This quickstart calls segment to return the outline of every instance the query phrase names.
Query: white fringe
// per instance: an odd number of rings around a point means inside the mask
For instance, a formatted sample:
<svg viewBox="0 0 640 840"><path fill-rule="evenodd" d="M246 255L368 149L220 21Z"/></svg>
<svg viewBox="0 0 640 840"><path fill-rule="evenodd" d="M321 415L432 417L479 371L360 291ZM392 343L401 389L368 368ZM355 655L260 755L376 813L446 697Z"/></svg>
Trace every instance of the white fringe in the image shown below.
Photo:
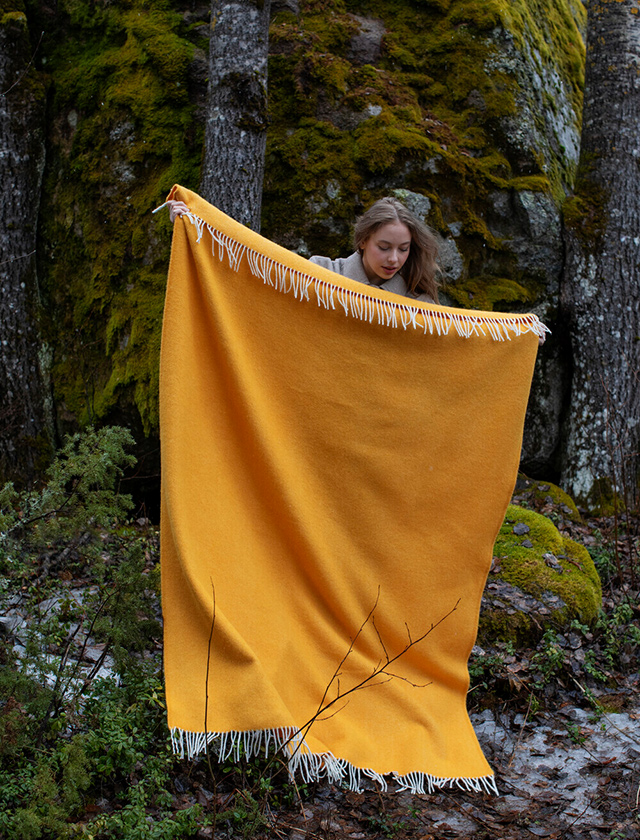
<svg viewBox="0 0 640 840"><path fill-rule="evenodd" d="M542 338L551 330L532 313L501 318L493 318L469 312L448 312L438 309L426 309L376 298L364 292L353 291L290 268L248 247L213 228L194 213L188 212L181 216L195 226L197 233L196 242L200 242L206 229L211 236L212 254L216 255L216 243L220 262L226 257L231 269L237 272L245 256L252 274L281 293L292 293L297 300L310 300L309 290L313 285L318 306L336 310L335 298L344 310L345 316L385 326L421 329L426 334L448 335L452 323L459 337L486 336L485 328L495 341L504 341L531 332ZM166 203L151 212L158 212Z"/></svg>
<svg viewBox="0 0 640 840"><path fill-rule="evenodd" d="M192 759L207 752L208 744L212 745L214 753L221 762L230 759L237 763L241 755L248 759L264 754L265 759L280 750L287 760L288 771L291 778L297 776L307 783L326 781L330 784L342 785L355 792L361 792L364 779L371 779L377 781L383 791L387 791L388 783L386 777L370 769L357 767L331 753L312 753L299 730L292 727L264 730L215 732L193 732L175 728L170 729L173 752L183 758ZM434 793L437 789L458 787L462 790L499 795L494 775L471 778L463 777L439 777L423 772L414 772L403 775L393 772L390 776L397 786L396 791L417 794Z"/></svg>

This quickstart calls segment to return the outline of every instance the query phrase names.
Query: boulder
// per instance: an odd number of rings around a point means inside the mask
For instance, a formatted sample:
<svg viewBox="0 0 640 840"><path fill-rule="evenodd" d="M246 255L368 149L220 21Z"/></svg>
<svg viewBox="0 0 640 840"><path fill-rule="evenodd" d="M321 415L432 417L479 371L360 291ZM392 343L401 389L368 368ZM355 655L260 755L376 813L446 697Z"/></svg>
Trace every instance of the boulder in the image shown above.
<svg viewBox="0 0 640 840"><path fill-rule="evenodd" d="M600 579L588 551L583 546L563 535L549 518L532 510L515 505L510 505L495 543L493 565L483 597L480 617L479 644L501 641L530 644L538 639L547 627L561 629L575 620L588 625L594 622L601 607L602 595Z"/></svg>
<svg viewBox="0 0 640 840"><path fill-rule="evenodd" d="M544 4L544 13L536 15L526 0L503 4L426 2L324 4L311 0L284 0L274 5L269 40L269 122L263 200L262 233L301 254L349 255L354 219L377 198L395 191L442 236L443 302L467 308L537 312L555 331L539 354L524 444L525 465L533 475L554 475L567 377L563 326L557 319L562 252L559 208L575 172L584 59L584 8L572 0ZM42 70L52 91L38 238L40 281L47 308L47 340L51 355L51 387L58 433L86 424L111 422L130 427L140 441L139 459L147 453L146 473L158 485L158 359L164 288L171 230L165 214L150 215L176 180L197 191L206 107L207 50L210 32L208 4L182 2L152 14L141 0L112 0L93 15L82 15L80 7L51 21L44 31Z"/></svg>

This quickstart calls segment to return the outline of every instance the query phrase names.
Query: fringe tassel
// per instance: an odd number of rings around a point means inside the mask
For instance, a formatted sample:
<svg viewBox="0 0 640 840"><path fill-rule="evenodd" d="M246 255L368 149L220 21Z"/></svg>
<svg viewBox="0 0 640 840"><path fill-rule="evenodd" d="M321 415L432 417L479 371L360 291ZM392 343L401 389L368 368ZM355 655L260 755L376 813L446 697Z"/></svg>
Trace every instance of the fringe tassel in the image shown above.
<svg viewBox="0 0 640 840"><path fill-rule="evenodd" d="M210 744L219 762L231 759L237 763L241 756L250 759L264 753L265 758L281 750L287 759L288 771L291 778L298 776L306 783L326 781L330 784L343 785L354 792L361 792L364 779L374 779L385 792L388 788L387 778L371 769L357 767L331 753L312 753L299 730L291 727L267 730L239 731L198 733L175 728L170 730L173 752L182 758L193 759L206 752ZM397 792L409 792L413 794L430 794L441 788L458 788L467 791L498 795L495 777L491 775L473 778L461 777L438 777L422 772L414 772L403 775L394 772L389 774L397 786Z"/></svg>
<svg viewBox="0 0 640 840"><path fill-rule="evenodd" d="M237 272L245 255L251 273L281 293L292 293L297 300L310 300L309 289L313 286L318 306L336 310L335 298L344 310L345 316L385 326L421 329L426 334L448 335L452 323L459 337L486 336L485 327L493 340L500 341L511 340L511 334L518 336L531 332L542 338L550 331L534 313L494 319L483 315L444 312L438 309L425 309L371 297L367 294L346 289L290 268L248 247L213 228L198 216L190 212L182 215L193 224L197 231L196 243L200 242L206 229L211 237L212 253L221 261L226 257L231 269ZM152 212L157 212L166 205L162 205Z"/></svg>

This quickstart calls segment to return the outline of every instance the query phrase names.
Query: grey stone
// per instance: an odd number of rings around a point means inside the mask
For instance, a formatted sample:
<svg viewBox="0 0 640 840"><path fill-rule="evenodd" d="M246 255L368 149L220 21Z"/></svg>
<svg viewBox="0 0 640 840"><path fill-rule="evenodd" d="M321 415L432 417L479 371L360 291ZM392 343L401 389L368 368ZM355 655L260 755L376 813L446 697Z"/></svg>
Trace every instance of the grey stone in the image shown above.
<svg viewBox="0 0 640 840"><path fill-rule="evenodd" d="M23 618L18 614L12 611L12 613L4 616L0 616L0 632L10 635L23 626L25 622Z"/></svg>
<svg viewBox="0 0 640 840"><path fill-rule="evenodd" d="M422 166L423 170L429 173L434 174L438 174L440 170L439 167L439 163L442 159L441 155L436 155L424 162Z"/></svg>
<svg viewBox="0 0 640 840"><path fill-rule="evenodd" d="M423 194L404 189L396 189L392 191L392 195L400 201L418 218L424 222L427 218L432 206L429 198Z"/></svg>
<svg viewBox="0 0 640 840"><path fill-rule="evenodd" d="M521 536L530 532L530 527L524 523L519 522L514 525L513 529L513 533L517 536Z"/></svg>
<svg viewBox="0 0 640 840"><path fill-rule="evenodd" d="M386 31L383 21L377 19L353 15L353 19L359 24L359 31L352 37L347 57L356 65L374 64L380 59L382 50L382 39Z"/></svg>
<svg viewBox="0 0 640 840"><path fill-rule="evenodd" d="M516 101L516 114L501 119L506 148L523 168L530 166L537 168L542 163L542 170L550 174L557 167L568 174L573 172L579 153L579 120L574 105L571 80L561 76L553 50L546 56L541 55L534 42L526 38L516 44L513 34L500 27L492 32L491 38L497 49L485 65L488 74L503 73L515 80L518 90Z"/></svg>
<svg viewBox="0 0 640 840"><path fill-rule="evenodd" d="M271 10L272 14L279 12L287 11L299 16L300 12L300 8L298 0L272 0L271 5Z"/></svg>
<svg viewBox="0 0 640 840"><path fill-rule="evenodd" d="M546 553L542 555L545 561L546 565L553 569L558 573L562 574L564 570L562 566L556 557L551 553Z"/></svg>
<svg viewBox="0 0 640 840"><path fill-rule="evenodd" d="M453 237L448 237L445 239L441 240L439 251L439 264L448 282L454 282L461 278L465 269L464 261Z"/></svg>
<svg viewBox="0 0 640 840"><path fill-rule="evenodd" d="M326 188L326 194L329 199L332 200L340 196L341 190L340 185L337 181L333 180L327 183Z"/></svg>
<svg viewBox="0 0 640 840"><path fill-rule="evenodd" d="M543 609L550 608L554 611L565 607L566 605L560 597L548 591L543 592L539 599L528 594L519 588L499 579L488 584L483 595L481 613L493 609L504 611L511 607L515 607L517 612L537 614Z"/></svg>
<svg viewBox="0 0 640 840"><path fill-rule="evenodd" d="M543 285L542 307L538 313L543 321L552 319L557 305L563 261L563 250L561 218L559 209L550 194L525 190L493 191L488 197L489 209L487 216L487 224L490 230L515 257L517 269Z"/></svg>

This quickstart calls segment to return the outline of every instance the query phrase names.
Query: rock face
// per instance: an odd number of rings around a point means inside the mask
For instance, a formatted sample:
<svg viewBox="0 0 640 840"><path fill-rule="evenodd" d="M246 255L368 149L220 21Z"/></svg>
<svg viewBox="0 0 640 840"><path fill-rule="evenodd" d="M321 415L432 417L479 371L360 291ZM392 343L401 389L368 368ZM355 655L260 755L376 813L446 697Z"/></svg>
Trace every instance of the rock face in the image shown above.
<svg viewBox="0 0 640 840"><path fill-rule="evenodd" d="M157 496L158 450L158 372L159 344L171 227L165 215L150 215L176 181L198 186L206 81L209 4L178 3L153 11L136 0L132 3L103 3L88 16L81 4L62 2L42 20L33 19L32 26L45 31L41 53L47 74L55 83L49 86L47 152L40 219L41 277L53 355L52 375L57 424L60 434L92 422L106 423L110 418L130 428L141 443L139 455L145 459L144 473L154 476L150 493Z"/></svg>
<svg viewBox="0 0 640 840"><path fill-rule="evenodd" d="M480 641L500 641L528 642L541 635L545 626L562 627L575 618L583 624L593 624L601 607L602 595L600 580L590 555L584 547L561 534L550 519L538 513L516 505L510 505L494 547L494 561L483 598L479 634ZM575 514L568 507L570 517Z"/></svg>
<svg viewBox="0 0 640 840"><path fill-rule="evenodd" d="M328 18L313 1L305 4L304 27L284 14L272 23L272 96L278 103L269 137L265 195L265 233L304 254L324 253L334 257L348 251L352 218L380 195L393 192L442 236L443 302L476 309L534 310L554 331L542 350L535 374L523 450L523 464L529 473L555 476L561 414L566 388L566 343L557 316L563 252L560 206L577 166L583 61L584 10L579 2L544 3L539 16L532 15L530 5L518 0L502 8L469 2L432 4L417 11L408 4L368 4L367 18L345 14L337 3ZM341 185L339 193L329 198L324 190L331 180Z"/></svg>
<svg viewBox="0 0 640 840"><path fill-rule="evenodd" d="M524 459L528 470L553 476L564 390L565 349L561 326L556 325L559 279L563 259L559 207L575 169L583 66L582 28L585 12L578 0L543 0L534 16L526 0L503 4L466 0L421 4L372 0L366 4L299 0L276 3L270 29L269 112L262 222L263 234L303 254L349 254L353 219L378 197L397 191L442 237L443 301L467 308L537 311L555 332L541 350L525 437ZM54 10L29 11L31 28L46 31L35 65L54 82L49 86L47 152L40 220L40 271L53 353L52 376L57 422L60 432L89 421L126 423L151 451L157 444L157 373L162 306L170 233L167 219L149 215L176 181L197 189L203 133L210 4L184 0L154 11L142 0L101 4L88 16L80 4L60 0Z"/></svg>

